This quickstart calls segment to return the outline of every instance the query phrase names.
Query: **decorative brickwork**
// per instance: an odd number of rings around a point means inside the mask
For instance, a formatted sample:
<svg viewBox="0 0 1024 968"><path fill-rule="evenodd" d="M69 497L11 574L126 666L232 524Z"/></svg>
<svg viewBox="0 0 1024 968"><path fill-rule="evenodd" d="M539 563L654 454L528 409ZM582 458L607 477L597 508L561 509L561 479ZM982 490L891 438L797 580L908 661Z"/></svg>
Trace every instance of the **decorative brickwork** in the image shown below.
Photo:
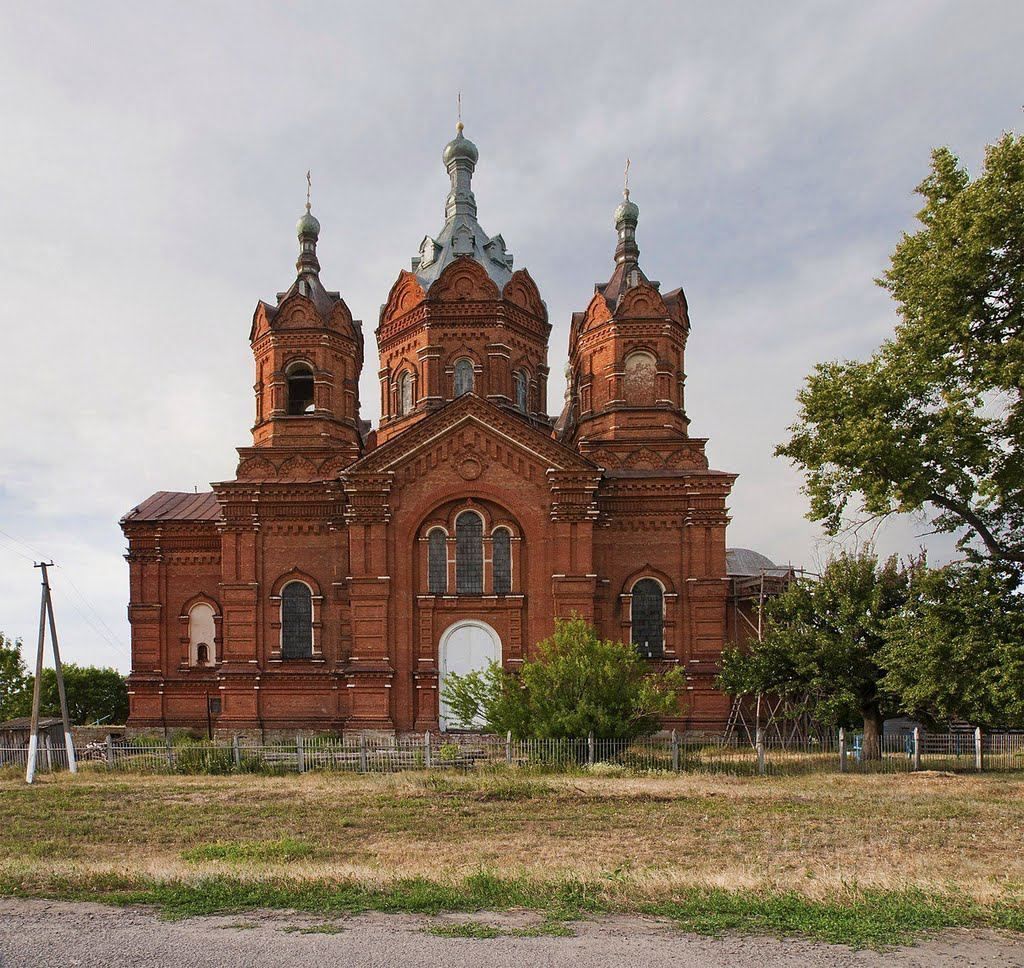
<svg viewBox="0 0 1024 968"><path fill-rule="evenodd" d="M300 220L297 280L274 304L258 303L250 334L255 366L256 415L251 446L240 448L236 476L203 495L158 493L121 519L129 547L132 641L131 726L138 729L189 728L269 734L281 731L438 730L443 679L498 643L502 663L514 669L549 632L555 618L578 612L596 623L603 635L633 642L655 663L682 663L692 680L688 703L671 725L709 731L725 725L729 703L712 685L726 633L726 504L735 476L708 469L704 439L690 438L684 404L684 357L690 322L682 290L665 293L640 270L634 233L638 210L628 199L615 214L619 238L615 272L571 323L567 404L556 422L547 415L548 312L528 271L516 270L501 238L480 229L470 181L479 153L460 132L443 156L452 181L443 231L424 239L409 271L401 271L381 311L377 331L382 418L376 431L360 420L358 386L363 360L363 332L339 294L322 287L316 253L319 225L309 212ZM202 653L194 641L200 618L214 639Z"/></svg>

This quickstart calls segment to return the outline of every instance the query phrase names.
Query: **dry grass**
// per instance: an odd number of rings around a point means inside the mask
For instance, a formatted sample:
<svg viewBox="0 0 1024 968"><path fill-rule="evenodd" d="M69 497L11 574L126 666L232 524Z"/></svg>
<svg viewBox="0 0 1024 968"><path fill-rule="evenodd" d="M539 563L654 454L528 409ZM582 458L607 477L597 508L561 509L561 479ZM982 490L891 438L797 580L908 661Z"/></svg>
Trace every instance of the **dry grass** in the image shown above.
<svg viewBox="0 0 1024 968"><path fill-rule="evenodd" d="M481 870L530 879L577 879L606 883L609 891L650 899L683 887L717 887L729 890L796 891L811 898L823 898L845 888L958 892L985 904L1010 899L1024 891L1024 781L1002 777L830 775L767 780L688 776L663 778L525 777L512 772L486 775L332 775L215 777L84 775L45 777L31 790L16 778L0 779L0 872L43 878L110 872L166 879L218 875L265 880L277 877L348 880L377 888L411 876L451 883Z"/></svg>

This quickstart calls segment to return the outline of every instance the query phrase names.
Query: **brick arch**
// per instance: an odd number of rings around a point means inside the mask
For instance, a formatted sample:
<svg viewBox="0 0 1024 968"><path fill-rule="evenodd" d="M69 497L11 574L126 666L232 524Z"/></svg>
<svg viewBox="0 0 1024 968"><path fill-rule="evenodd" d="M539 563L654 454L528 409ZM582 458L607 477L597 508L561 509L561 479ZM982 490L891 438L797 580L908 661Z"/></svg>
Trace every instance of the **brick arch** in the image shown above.
<svg viewBox="0 0 1024 968"><path fill-rule="evenodd" d="M185 600L179 614L179 643L182 648L182 663L190 668L194 666L193 657L190 650L191 640L189 628L191 611L194 607L201 604L207 605L213 610L214 634L214 640L210 644L213 649L213 653L210 657L210 665L213 666L222 661L222 628L223 614L220 604L216 599L204 592L200 592Z"/></svg>

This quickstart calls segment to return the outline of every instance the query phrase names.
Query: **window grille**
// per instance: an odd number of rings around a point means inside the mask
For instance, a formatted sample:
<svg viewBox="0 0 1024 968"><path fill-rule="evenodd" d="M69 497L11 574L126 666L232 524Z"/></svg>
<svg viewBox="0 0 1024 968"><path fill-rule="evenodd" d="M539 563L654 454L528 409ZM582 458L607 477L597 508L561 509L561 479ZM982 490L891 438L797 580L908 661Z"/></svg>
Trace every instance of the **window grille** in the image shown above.
<svg viewBox="0 0 1024 968"><path fill-rule="evenodd" d="M483 558L482 535L483 528L481 518L475 512L463 512L456 520L456 575L457 595L481 595L483 591Z"/></svg>
<svg viewBox="0 0 1024 968"><path fill-rule="evenodd" d="M511 534L506 528L500 528L493 533L492 540L493 575L493 594L498 595L508 595L511 591Z"/></svg>
<svg viewBox="0 0 1024 968"><path fill-rule="evenodd" d="M632 588L631 609L632 640L642 656L649 658L660 658L663 653L664 626L663 609L663 592L661 587L655 580L647 578L636 582Z"/></svg>
<svg viewBox="0 0 1024 968"><path fill-rule="evenodd" d="M474 371L472 362L467 359L461 359L456 362L454 372L454 396L458 397L473 390L474 386Z"/></svg>
<svg viewBox="0 0 1024 968"><path fill-rule="evenodd" d="M314 374L307 364L298 364L290 369L287 374L288 410L288 415L299 415L314 412Z"/></svg>
<svg viewBox="0 0 1024 968"><path fill-rule="evenodd" d="M428 594L439 595L447 594L448 587L447 570L447 536L441 529L435 529L428 535Z"/></svg>
<svg viewBox="0 0 1024 968"><path fill-rule="evenodd" d="M401 374L399 378L398 389L398 416L405 416L412 412L413 408L413 384L411 372L406 371Z"/></svg>
<svg viewBox="0 0 1024 968"><path fill-rule="evenodd" d="M309 587L301 582L291 582L283 588L281 598L282 645L282 657L286 659L295 659L310 658L312 654L312 597Z"/></svg>
<svg viewBox="0 0 1024 968"><path fill-rule="evenodd" d="M514 378L515 404L518 410L524 413L528 413L528 379L526 373L522 371L516 371Z"/></svg>

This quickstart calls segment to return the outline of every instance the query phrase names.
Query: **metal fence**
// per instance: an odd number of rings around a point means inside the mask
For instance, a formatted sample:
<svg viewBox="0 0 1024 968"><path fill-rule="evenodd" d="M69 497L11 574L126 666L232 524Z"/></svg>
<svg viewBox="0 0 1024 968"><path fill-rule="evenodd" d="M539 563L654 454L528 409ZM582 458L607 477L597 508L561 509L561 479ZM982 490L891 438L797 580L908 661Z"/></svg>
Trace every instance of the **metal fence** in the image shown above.
<svg viewBox="0 0 1024 968"><path fill-rule="evenodd" d="M744 776L825 773L902 773L923 770L953 771L1024 771L1024 733L983 734L979 731L935 733L920 731L882 736L878 750L866 749L859 734L827 733L785 741L762 730L751 744L734 736L727 740L675 734L628 740L594 738L518 740L503 736L424 734L399 738L359 735L340 738L296 736L292 741L252 744L236 738L229 742L176 742L140 739L90 744L79 751L81 767L120 772L202 774L338 771L358 773L385 773L409 770L478 770L499 767L546 771L585 770L596 774L682 772ZM66 769L64 750L52 747L40 752L40 772ZM28 752L23 748L0 748L0 766L24 770Z"/></svg>

